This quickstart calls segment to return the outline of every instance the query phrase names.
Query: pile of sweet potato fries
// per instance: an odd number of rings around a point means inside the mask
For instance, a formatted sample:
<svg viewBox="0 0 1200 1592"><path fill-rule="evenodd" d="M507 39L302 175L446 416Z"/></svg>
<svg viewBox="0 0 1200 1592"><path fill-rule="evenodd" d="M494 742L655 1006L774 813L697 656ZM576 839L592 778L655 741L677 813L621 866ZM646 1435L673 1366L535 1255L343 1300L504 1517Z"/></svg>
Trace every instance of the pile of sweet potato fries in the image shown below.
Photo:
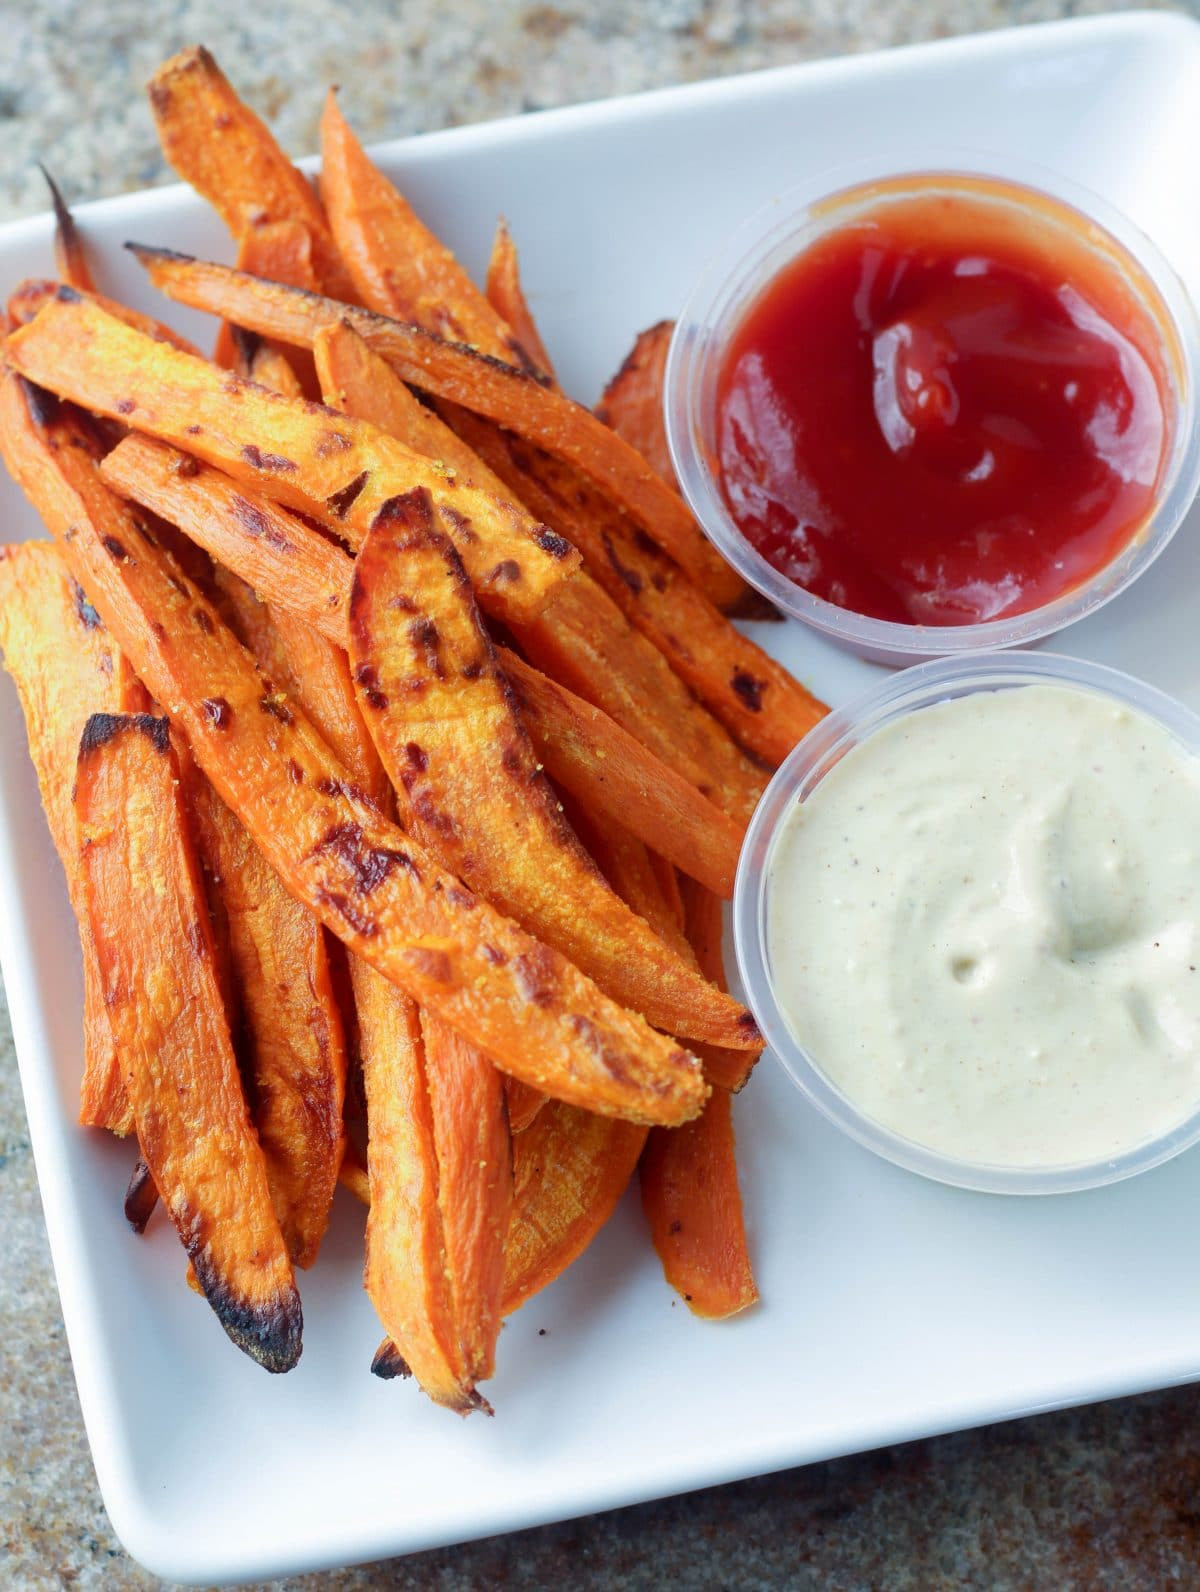
<svg viewBox="0 0 1200 1592"><path fill-rule="evenodd" d="M296 170L203 49L190 49L159 68L148 91L167 159L218 211L238 243L237 269L137 246L152 282L174 300L222 317L211 361L167 327L98 294L84 240L57 194L56 279L21 283L9 297L0 374L0 450L53 538L5 548L0 559L0 642L21 699L44 804L79 923L86 989L81 1123L138 1139L125 1214L140 1232L160 1202L188 1252L190 1278L236 1344L273 1372L296 1364L303 1322L294 1269L315 1262L339 1178L368 1205L365 1284L385 1331L374 1370L414 1376L432 1399L460 1412L481 1408L502 1320L584 1251L638 1168L648 1225L669 1280L699 1315L725 1317L756 1299L742 1222L729 1106L762 1047L753 1021L724 989L720 924L746 822L773 768L825 709L729 622L756 601L705 540L671 482L660 417L667 326L644 333L595 414L563 395L521 290L514 243L501 225L483 293L359 146L331 94L324 113L319 188Z"/></svg>

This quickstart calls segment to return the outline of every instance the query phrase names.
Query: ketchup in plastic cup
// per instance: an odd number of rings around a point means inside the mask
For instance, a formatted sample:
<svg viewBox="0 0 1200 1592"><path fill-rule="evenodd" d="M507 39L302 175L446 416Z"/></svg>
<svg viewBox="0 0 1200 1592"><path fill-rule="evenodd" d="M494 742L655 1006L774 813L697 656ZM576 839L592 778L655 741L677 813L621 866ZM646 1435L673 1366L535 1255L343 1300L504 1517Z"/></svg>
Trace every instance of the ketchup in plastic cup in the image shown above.
<svg viewBox="0 0 1200 1592"><path fill-rule="evenodd" d="M828 196L794 194L749 225L698 286L676 331L667 374L668 428L681 486L704 527L744 576L782 608L875 656L899 658L1018 643L1055 631L1121 591L1167 543L1194 496L1200 468L1195 421L1196 323L1186 293L1150 243L1099 200L1044 175L1037 186L988 175L927 171L853 184Z"/></svg>

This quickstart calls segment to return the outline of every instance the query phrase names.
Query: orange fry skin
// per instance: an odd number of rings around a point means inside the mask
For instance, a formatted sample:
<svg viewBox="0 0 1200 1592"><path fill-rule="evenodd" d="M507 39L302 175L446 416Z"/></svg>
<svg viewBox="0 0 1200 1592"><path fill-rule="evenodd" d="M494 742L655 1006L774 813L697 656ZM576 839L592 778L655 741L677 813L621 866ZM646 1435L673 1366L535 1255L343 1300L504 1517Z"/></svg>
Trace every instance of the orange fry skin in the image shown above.
<svg viewBox="0 0 1200 1592"><path fill-rule="evenodd" d="M431 488L443 531L461 544L462 555L483 606L506 622L533 615L578 566L578 555L561 537L533 523L514 505L482 492L371 426L313 404L281 396L145 337L70 289L63 287L33 320L6 340L8 361L30 379L93 412L159 437L258 489L282 504L312 514L356 547L394 498L420 486Z"/></svg>
<svg viewBox="0 0 1200 1592"><path fill-rule="evenodd" d="M606 387L596 410L596 416L637 449L663 480L676 487L676 482L667 438L664 410L665 368L675 322L663 320L639 334L630 353Z"/></svg>
<svg viewBox="0 0 1200 1592"><path fill-rule="evenodd" d="M214 958L198 863L191 843L166 719L98 714L89 719L80 742L75 800L84 891L104 984L105 998L144 1157L156 1188L183 1241L202 1291L232 1342L270 1371L287 1371L300 1357L302 1316L289 1258L271 1203L264 1160L247 1111L214 967Z"/></svg>
<svg viewBox="0 0 1200 1592"><path fill-rule="evenodd" d="M514 1208L506 1252L503 1311L507 1317L548 1285L578 1258L610 1217L630 1181L647 1138L644 1128L591 1115L548 1100L526 1131L514 1137Z"/></svg>
<svg viewBox="0 0 1200 1592"><path fill-rule="evenodd" d="M517 250L506 222L501 218L498 222L488 266L486 281L486 297L499 316L507 323L535 370L557 385L557 376L525 297L521 280Z"/></svg>
<svg viewBox="0 0 1200 1592"><path fill-rule="evenodd" d="M244 234L239 243L237 268L261 278L313 290L320 286L313 258L312 232L305 222L293 218L255 225ZM288 396L316 396L311 363L303 350L284 351L282 346L222 322L212 356L219 366L236 369L241 375ZM254 345L247 360L239 358L239 339L244 350L249 342ZM302 370L309 380L307 390L296 371Z"/></svg>
<svg viewBox="0 0 1200 1592"><path fill-rule="evenodd" d="M609 1000L568 961L534 941L439 869L419 847L382 818L303 717L269 689L213 608L167 561L141 525L100 482L86 436L68 410L35 423L16 378L8 372L0 386L0 446L10 469L60 543L74 572L87 580L98 610L157 700L168 703L201 766L293 893L355 951L509 1070L539 1088L595 1109L663 1123L689 1119L703 1103L707 1089L696 1060ZM757 1043L751 1023L742 1042Z"/></svg>
<svg viewBox="0 0 1200 1592"><path fill-rule="evenodd" d="M50 542L31 542L0 549L0 646L23 708L29 747L50 832L63 867L80 934L84 983L84 1070L81 1082L80 1123L126 1135L133 1131L133 1120L103 999L101 976L82 892L72 794L80 735L91 713L138 713L149 707L148 697L80 587L72 580L56 547Z"/></svg>
<svg viewBox="0 0 1200 1592"><path fill-rule="evenodd" d="M716 991L658 941L645 923L619 901L579 846L544 778L477 614L460 560L432 525L428 498L413 497L388 525L373 529L356 562L350 626L350 660L366 720L400 798L405 828L459 877L594 978L606 993L666 1031L735 1046L752 1025L745 1010Z"/></svg>
<svg viewBox="0 0 1200 1592"><path fill-rule="evenodd" d="M421 328L329 299L257 280L230 268L140 245L130 246L157 286L177 301L223 316L260 333L294 345L311 347L318 329L345 319L412 386L488 418L578 467L682 566L724 611L735 611L753 597L746 585L702 535L684 502L626 442L587 410L519 368L442 339Z"/></svg>
<svg viewBox="0 0 1200 1592"><path fill-rule="evenodd" d="M723 947L724 917L722 902L718 896L684 874L679 874L678 883L683 909L684 932L694 951L699 967L710 981L722 989L727 988ZM698 1046L709 1082L716 1087L736 1092L745 1086L762 1050L761 1044L757 1049L737 1050L715 1046Z"/></svg>
<svg viewBox="0 0 1200 1592"><path fill-rule="evenodd" d="M734 822L600 710L578 698L504 648L497 649L498 660L522 710L523 719L540 758L552 779L590 809L629 829L644 842L727 898L731 896L743 830Z"/></svg>
<svg viewBox="0 0 1200 1592"><path fill-rule="evenodd" d="M122 323L156 341L166 343L180 351L200 357L198 349L188 340L165 324L95 292L87 292L86 298ZM43 308L57 297L63 284L51 279L30 279L21 283L8 298L7 309L10 325L14 330L31 322Z"/></svg>
<svg viewBox="0 0 1200 1592"><path fill-rule="evenodd" d="M232 235L240 241L255 226L297 221L308 227L315 270L321 288L339 299L353 296L353 286L341 262L319 199L308 179L290 162L263 121L237 95L210 53L200 46L185 49L162 64L148 81L147 92L164 156L177 173L217 210Z"/></svg>
<svg viewBox="0 0 1200 1592"><path fill-rule="evenodd" d="M736 1167L731 1094L719 1089L713 1092L701 1118L676 1130L651 1130L640 1163L641 1202L667 1279L696 1315L706 1319L725 1319L753 1305L759 1297L750 1263Z"/></svg>
<svg viewBox="0 0 1200 1592"><path fill-rule="evenodd" d="M53 178L43 164L41 171L50 193L55 219L54 252L56 269L62 281L82 291L90 292L96 289L84 244L73 216Z"/></svg>

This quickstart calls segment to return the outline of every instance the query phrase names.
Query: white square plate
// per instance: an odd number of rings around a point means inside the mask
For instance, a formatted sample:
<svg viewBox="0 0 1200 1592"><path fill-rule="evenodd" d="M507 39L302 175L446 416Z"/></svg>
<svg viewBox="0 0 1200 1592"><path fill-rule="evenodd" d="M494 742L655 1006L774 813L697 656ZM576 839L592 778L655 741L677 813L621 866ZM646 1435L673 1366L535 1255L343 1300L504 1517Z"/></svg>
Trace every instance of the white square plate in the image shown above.
<svg viewBox="0 0 1200 1592"><path fill-rule="evenodd" d="M182 1252L165 1222L137 1242L120 1215L132 1150L75 1127L81 978L65 889L42 821L14 692L0 691L0 949L64 1317L100 1484L114 1527L135 1557L164 1578L212 1582L312 1569L500 1532L913 1437L1200 1376L1200 1275L1191 1241L1200 1204L1200 1151L1120 1187L1055 1199L989 1198L941 1188L879 1162L820 1120L768 1058L737 1105L746 1209L764 1303L743 1320L705 1326L670 1295L630 1198L579 1265L505 1327L491 1420L455 1421L407 1385L383 1385L367 1373L379 1330L360 1284L361 1214L343 1194L319 1265L302 1279L306 1323L304 1357L292 1375L271 1379L234 1351L184 1281ZM761 74L431 136L379 150L381 161L473 270L482 267L497 211L509 216L545 337L569 389L590 401L639 328L677 310L707 249L742 214L823 166L894 147L897 138L1022 155L1051 164L1123 207L1200 289L1200 211L1195 202L1194 152L1200 147L1200 27L1173 17L1129 16L1044 27ZM1195 515L1138 587L1061 639L1065 649L1128 668L1200 707L1200 522ZM119 244L129 237L229 259L221 226L189 192L169 188L83 209L84 232L104 257L103 286L139 308L165 312ZM875 672L791 624L761 628L760 639L833 703L860 689ZM50 270L49 223L42 217L0 231L0 285ZM0 536L15 540L39 531L23 500L0 481Z"/></svg>

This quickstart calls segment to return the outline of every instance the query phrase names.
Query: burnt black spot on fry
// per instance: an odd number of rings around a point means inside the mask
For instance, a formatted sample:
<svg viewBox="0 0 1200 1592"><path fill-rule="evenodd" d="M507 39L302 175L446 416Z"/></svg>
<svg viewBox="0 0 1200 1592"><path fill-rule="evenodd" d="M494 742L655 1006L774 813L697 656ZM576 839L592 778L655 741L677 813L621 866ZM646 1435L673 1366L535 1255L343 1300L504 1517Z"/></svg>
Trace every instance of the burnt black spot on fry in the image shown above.
<svg viewBox="0 0 1200 1592"><path fill-rule="evenodd" d="M225 698L219 696L202 700L201 706L206 718L217 728L227 728L232 721L233 715L233 709Z"/></svg>
<svg viewBox="0 0 1200 1592"><path fill-rule="evenodd" d="M674 1220L669 1225L669 1234L676 1237L682 1230L682 1222L678 1220Z"/></svg>
<svg viewBox="0 0 1200 1592"><path fill-rule="evenodd" d="M517 581L521 576L521 570L516 560L506 559L497 564L486 578L489 583Z"/></svg>
<svg viewBox="0 0 1200 1592"><path fill-rule="evenodd" d="M188 425L185 429L185 434L190 435L200 435L202 432L202 427L198 424L192 424Z"/></svg>
<svg viewBox="0 0 1200 1592"><path fill-rule="evenodd" d="M185 479L194 477L199 473L200 465L198 460L190 454L179 454L173 460L171 466L172 474Z"/></svg>
<svg viewBox="0 0 1200 1592"><path fill-rule="evenodd" d="M478 537L472 526L470 518L451 506L443 503L439 507L439 514L442 522L451 528L455 540L470 543L476 542Z"/></svg>
<svg viewBox="0 0 1200 1592"><path fill-rule="evenodd" d="M371 528L410 528L431 531L433 523L432 499L426 487L418 487L407 493L388 498L380 506L371 523Z"/></svg>
<svg viewBox="0 0 1200 1592"><path fill-rule="evenodd" d="M44 429L52 425L58 418L62 405L58 396L39 386L23 376L18 375L17 379L33 423L40 429Z"/></svg>
<svg viewBox="0 0 1200 1592"><path fill-rule="evenodd" d="M296 546L279 527L270 513L236 493L230 500L230 506L235 516L250 536L262 540L277 551L293 554Z"/></svg>
<svg viewBox="0 0 1200 1592"><path fill-rule="evenodd" d="M457 908L464 911L474 911L478 905L478 898L471 892L457 885L450 885L446 893L448 901Z"/></svg>
<svg viewBox="0 0 1200 1592"><path fill-rule="evenodd" d="M472 660L462 666L460 673L463 679L470 680L477 680L484 673L484 663L480 660Z"/></svg>
<svg viewBox="0 0 1200 1592"><path fill-rule="evenodd" d="M76 614L84 626L89 629L104 629L100 616L78 583L72 581L73 602Z"/></svg>
<svg viewBox="0 0 1200 1592"><path fill-rule="evenodd" d="M303 783L305 778L304 771L295 759L289 758L287 762L287 768L289 777L292 783L297 784Z"/></svg>
<svg viewBox="0 0 1200 1592"><path fill-rule="evenodd" d="M132 1230L139 1235L144 1233L158 1198L157 1188L146 1162L139 1157L131 1174L124 1201L124 1214Z"/></svg>
<svg viewBox="0 0 1200 1592"><path fill-rule="evenodd" d="M640 595L643 589L643 581L641 575L636 571L622 563L610 536L604 531L602 538L606 556L611 567L621 580L634 595Z"/></svg>
<svg viewBox="0 0 1200 1592"><path fill-rule="evenodd" d="M517 956L513 963L513 968L521 994L533 1004L542 1007L548 1007L553 1003L558 993L558 980L555 959L546 947L539 946Z"/></svg>
<svg viewBox="0 0 1200 1592"><path fill-rule="evenodd" d="M190 1244L185 1237L185 1244L204 1295L230 1340L265 1369L273 1373L282 1373L292 1369L300 1357L302 1345L302 1311L299 1296L293 1284L281 1290L273 1297L259 1302L236 1297L227 1279L219 1275L203 1246Z"/></svg>
<svg viewBox="0 0 1200 1592"><path fill-rule="evenodd" d="M560 560L566 558L572 552L572 544L560 535L546 527L541 527L535 533L535 540L540 548L551 556Z"/></svg>
<svg viewBox="0 0 1200 1592"><path fill-rule="evenodd" d="M326 505L337 518L343 519L368 483L369 475L368 471L363 471L345 486L326 499Z"/></svg>
<svg viewBox="0 0 1200 1592"><path fill-rule="evenodd" d="M384 1380L400 1378L405 1379L411 1378L412 1371L391 1339L385 1339L376 1352L371 1365L371 1373Z"/></svg>
<svg viewBox="0 0 1200 1592"><path fill-rule="evenodd" d="M127 550L124 545L116 536L106 535L103 539L103 545L113 558L119 561L124 561L128 556Z"/></svg>
<svg viewBox="0 0 1200 1592"><path fill-rule="evenodd" d="M744 671L739 670L734 673L731 680L731 687L747 709L756 713L762 711L762 697L765 686L764 682Z"/></svg>
<svg viewBox="0 0 1200 1592"><path fill-rule="evenodd" d="M363 938L373 938L378 932L378 925L374 918L364 912L344 893L319 887L316 893L318 903L332 907L356 934Z"/></svg>
<svg viewBox="0 0 1200 1592"><path fill-rule="evenodd" d="M136 407L135 399L127 398L122 398L117 401L115 407L118 414L123 415L127 415L133 412Z"/></svg>
<svg viewBox="0 0 1200 1592"><path fill-rule="evenodd" d="M322 432L315 445L315 451L318 456L323 458L332 456L350 449L352 445L351 438L345 433L331 428ZM366 476L363 476L363 483L365 486Z"/></svg>
<svg viewBox="0 0 1200 1592"><path fill-rule="evenodd" d="M428 756L424 749L417 743L413 741L408 741L404 748L406 760L409 768L417 772L424 772L428 766Z"/></svg>
<svg viewBox="0 0 1200 1592"><path fill-rule="evenodd" d="M263 451L253 444L247 444L240 449L241 457L255 469L286 473L296 471L298 467L294 461L282 455Z"/></svg>
<svg viewBox="0 0 1200 1592"><path fill-rule="evenodd" d="M355 668L354 678L369 706L379 712L388 707L388 697L380 688L377 668L368 663L362 663Z"/></svg>
<svg viewBox="0 0 1200 1592"><path fill-rule="evenodd" d="M441 655L440 636L435 622L430 617L421 617L412 621L408 627L408 633L418 667L439 680L446 680L446 669Z"/></svg>
<svg viewBox="0 0 1200 1592"><path fill-rule="evenodd" d="M230 331L239 361L244 371L248 372L263 340L259 334L236 325L230 325Z"/></svg>
<svg viewBox="0 0 1200 1592"><path fill-rule="evenodd" d="M492 966L501 967L507 965L508 959L507 955L498 948L488 943L483 943L481 947L481 954Z"/></svg>
<svg viewBox="0 0 1200 1592"><path fill-rule="evenodd" d="M269 689L260 699L259 705L262 711L273 717L285 725L291 725L294 721L294 715L286 701L286 697L284 693Z"/></svg>
<svg viewBox="0 0 1200 1592"><path fill-rule="evenodd" d="M501 756L502 765L506 772L513 775L519 775L525 771L525 760L520 749L512 745L508 745L503 750Z"/></svg>
<svg viewBox="0 0 1200 1592"><path fill-rule="evenodd" d="M743 1035L754 1041L761 1039L761 1035L756 1020L750 1011L743 1011L737 1020L737 1026Z"/></svg>
<svg viewBox="0 0 1200 1592"><path fill-rule="evenodd" d="M215 627L212 619L205 609L196 609L193 616L198 629L205 635L213 636Z"/></svg>
<svg viewBox="0 0 1200 1592"><path fill-rule="evenodd" d="M79 291L67 284L61 284L57 287L55 295L59 302L72 304L81 303L82 295Z"/></svg>

